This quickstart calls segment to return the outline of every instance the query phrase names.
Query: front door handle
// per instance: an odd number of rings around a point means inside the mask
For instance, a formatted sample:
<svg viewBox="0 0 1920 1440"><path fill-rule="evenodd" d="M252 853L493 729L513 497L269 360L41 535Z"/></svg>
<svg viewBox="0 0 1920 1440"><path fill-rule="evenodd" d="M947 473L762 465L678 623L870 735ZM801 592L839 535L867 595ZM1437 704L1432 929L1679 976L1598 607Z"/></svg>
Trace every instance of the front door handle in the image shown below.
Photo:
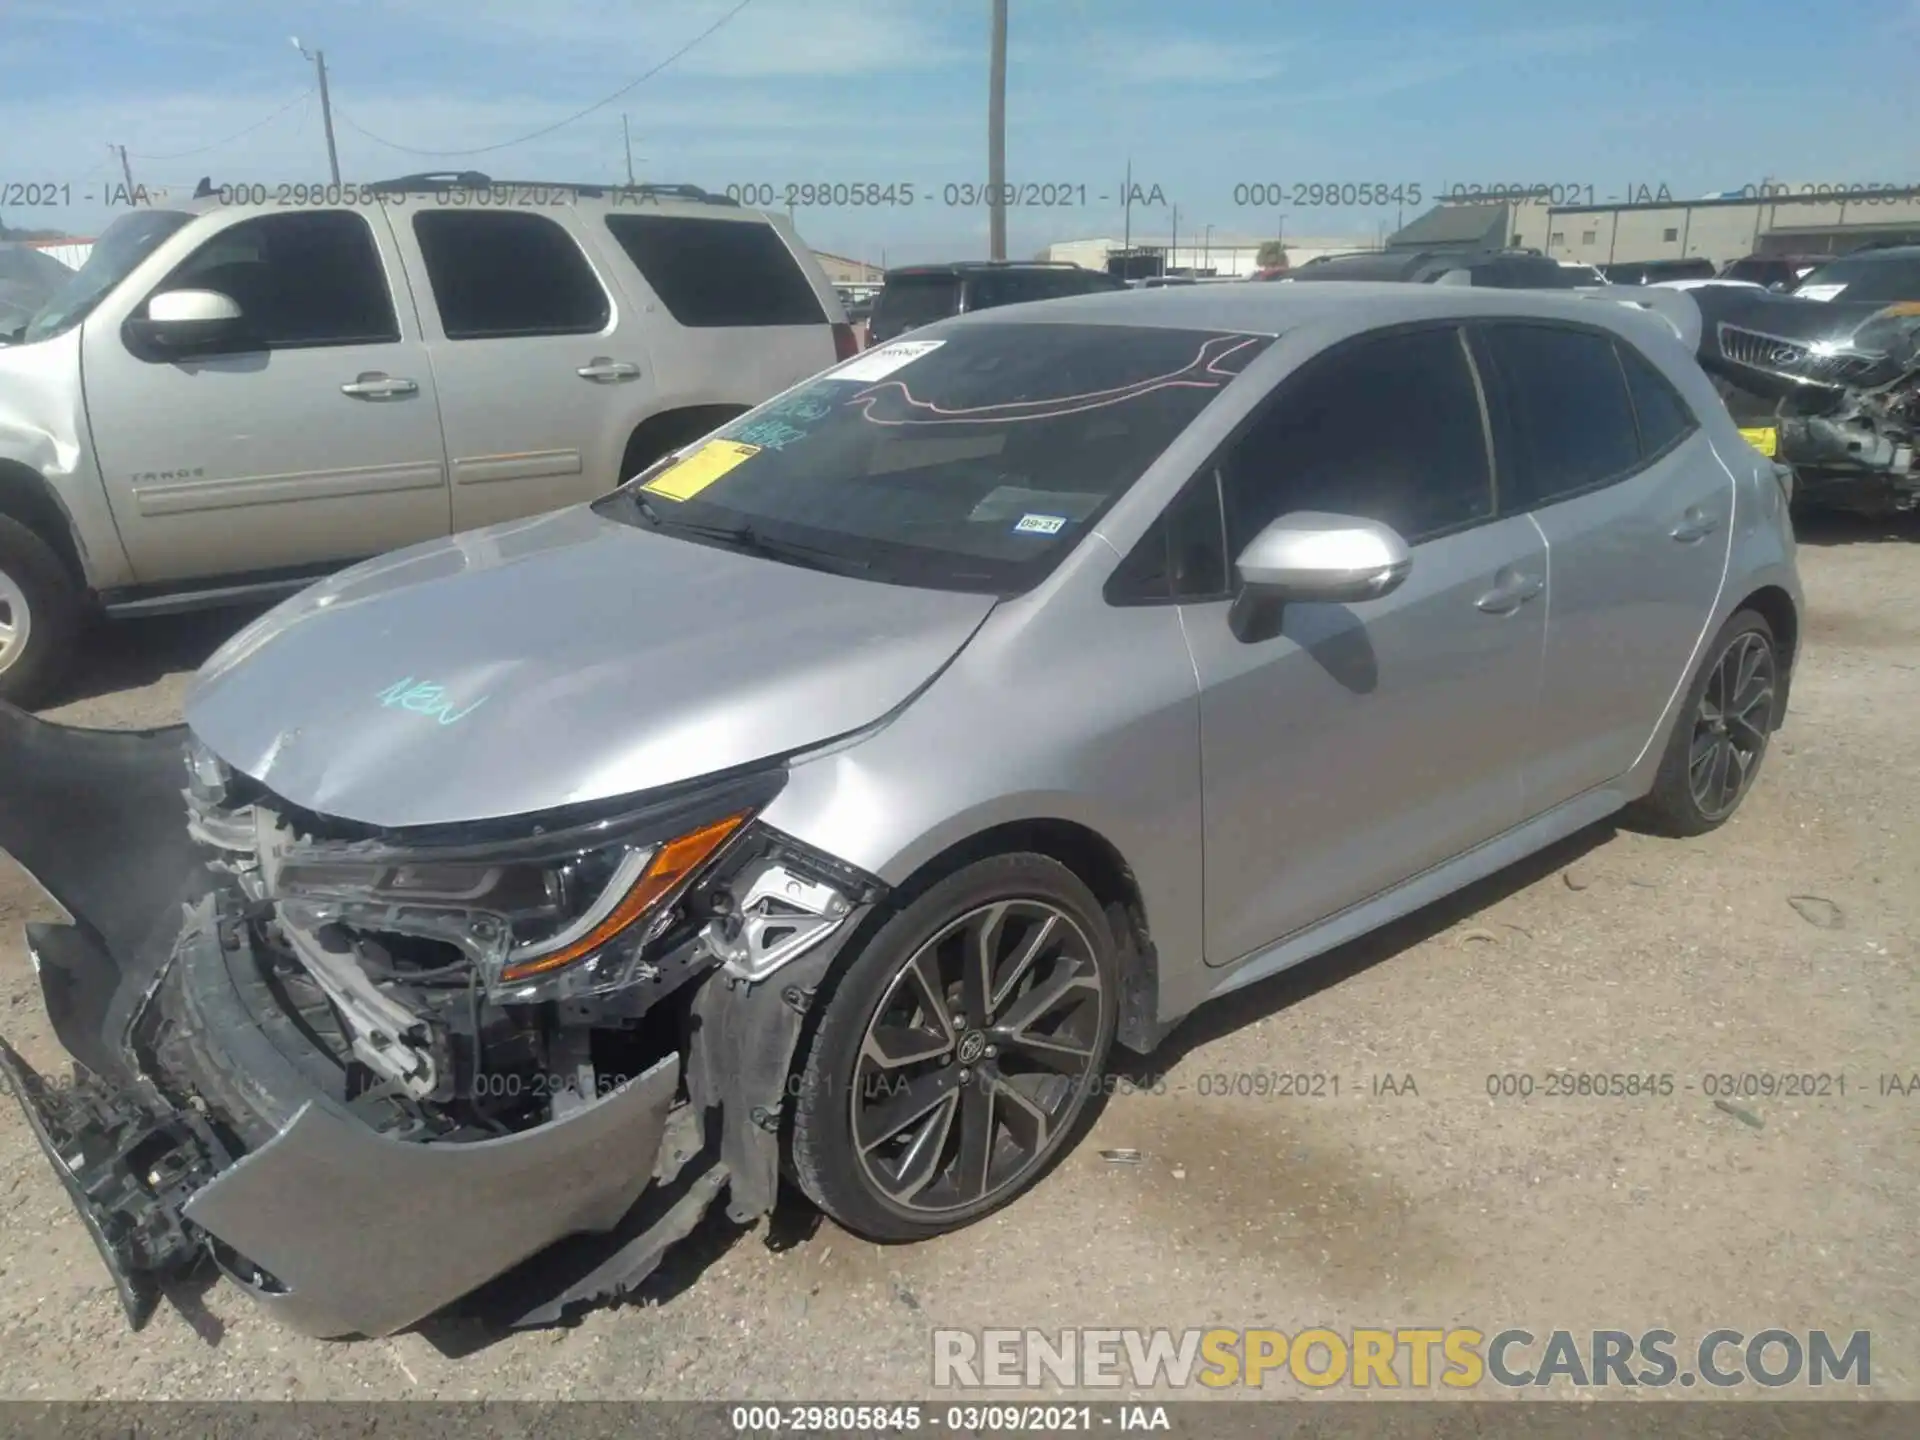
<svg viewBox="0 0 1920 1440"><path fill-rule="evenodd" d="M1477 608L1486 613L1500 615L1512 613L1544 591L1545 583L1542 577L1528 573L1510 571L1499 577L1495 587L1478 598L1475 603Z"/></svg>
<svg viewBox="0 0 1920 1440"><path fill-rule="evenodd" d="M1718 528L1719 520L1696 506L1688 508L1681 520L1670 532L1671 538L1682 543L1694 543L1713 533Z"/></svg>
<svg viewBox="0 0 1920 1440"><path fill-rule="evenodd" d="M606 356L592 357L588 364L576 368L576 374L582 378L597 382L621 381L638 377L641 373L640 366L631 362L618 361Z"/></svg>
<svg viewBox="0 0 1920 1440"><path fill-rule="evenodd" d="M349 397L375 399L388 398L416 394L419 388L416 381L406 378L389 376L382 372L363 372L354 381L340 385L341 392Z"/></svg>

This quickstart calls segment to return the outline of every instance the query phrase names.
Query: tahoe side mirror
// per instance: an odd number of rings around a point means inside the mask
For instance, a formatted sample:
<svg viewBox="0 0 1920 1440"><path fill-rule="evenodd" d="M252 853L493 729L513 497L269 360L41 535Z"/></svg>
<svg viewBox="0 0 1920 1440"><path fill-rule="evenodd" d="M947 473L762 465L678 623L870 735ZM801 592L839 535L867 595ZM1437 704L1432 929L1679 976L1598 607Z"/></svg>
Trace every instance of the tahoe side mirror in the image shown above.
<svg viewBox="0 0 1920 1440"><path fill-rule="evenodd" d="M1248 590L1284 601L1346 602L1380 598L1398 587L1410 572L1412 561L1406 542L1389 526L1363 518L1318 512L1293 512L1276 518L1249 543L1236 561L1239 577Z"/></svg>
<svg viewBox="0 0 1920 1440"><path fill-rule="evenodd" d="M223 293L201 289L181 289L153 295L145 307L145 315L129 317L122 330L129 348L141 356L167 358L235 349L244 338L245 318L238 303Z"/></svg>

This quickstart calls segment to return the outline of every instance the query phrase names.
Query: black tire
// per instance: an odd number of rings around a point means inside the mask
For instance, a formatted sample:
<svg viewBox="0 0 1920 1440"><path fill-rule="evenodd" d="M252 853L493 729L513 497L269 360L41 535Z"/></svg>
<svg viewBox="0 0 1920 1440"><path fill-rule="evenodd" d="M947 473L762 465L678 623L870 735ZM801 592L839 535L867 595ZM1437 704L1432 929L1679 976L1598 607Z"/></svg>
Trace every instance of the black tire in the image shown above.
<svg viewBox="0 0 1920 1440"><path fill-rule="evenodd" d="M842 1226L871 1240L915 1240L959 1228L1007 1204L1035 1184L1074 1143L1092 1112L1089 1100L1102 1089L1119 1006L1119 969L1111 930L1092 892L1070 869L1047 856L1023 853L986 858L943 878L892 915L822 989L820 1015L794 1079L787 1171L805 1195ZM953 1031L948 1060L920 1059L907 1069L881 1071L864 1049L870 1023L891 1014L913 988L906 970L942 932L1003 902L1015 906L991 933L1009 952L983 983L988 991L1008 988L997 1010L989 1001L979 1026L949 1003L946 1015L970 1022ZM935 1178L904 1204L881 1187L887 1145L859 1146L854 1127L876 1115L887 1084L942 1085L954 1091L947 1131L925 1146ZM1002 1022L1015 1022L1057 984L1070 987L1058 1008L1042 1008L1029 1018L1036 1033L1044 1016L1062 1014L1074 1052L1086 1058L1037 1064L1025 1042L1010 1040ZM1026 968L1010 975L1026 941L1039 934L1047 914L1054 918ZM979 1193L973 1196L965 1146L982 1156ZM925 953L937 968L957 952L935 947ZM925 1039L933 1032L892 1025L888 1033ZM1085 976L1098 979L1097 997L1090 1011ZM1072 1063L1079 1074L1054 1078L1053 1067ZM967 1046L995 1043L996 1047L966 1058Z"/></svg>
<svg viewBox="0 0 1920 1440"><path fill-rule="evenodd" d="M1756 611L1742 609L1728 620L1704 652L1702 662L1689 686L1650 792L1637 804L1635 816L1648 829L1675 837L1700 835L1719 827L1736 811L1758 775L1783 695L1779 646L1767 619ZM1754 686L1736 697L1740 718L1723 714L1716 732L1712 714L1722 710L1728 677L1724 671L1737 650L1761 665L1764 692ZM1738 784L1728 795L1723 785L1702 784L1695 765L1697 746L1706 747L1708 779L1715 773L1715 754L1724 756L1727 767L1738 765ZM1716 698L1707 709L1710 687Z"/></svg>
<svg viewBox="0 0 1920 1440"><path fill-rule="evenodd" d="M52 694L70 662L84 616L80 592L57 555L37 533L9 517L0 514L0 628L0 699L23 708L38 704Z"/></svg>

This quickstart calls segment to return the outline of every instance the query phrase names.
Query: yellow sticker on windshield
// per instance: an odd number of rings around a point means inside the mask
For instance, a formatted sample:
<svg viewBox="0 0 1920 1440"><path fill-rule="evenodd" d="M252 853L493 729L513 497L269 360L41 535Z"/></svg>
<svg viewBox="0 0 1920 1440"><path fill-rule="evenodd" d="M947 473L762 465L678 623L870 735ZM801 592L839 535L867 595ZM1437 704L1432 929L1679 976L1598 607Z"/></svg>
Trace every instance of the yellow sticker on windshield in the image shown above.
<svg viewBox="0 0 1920 1440"><path fill-rule="evenodd" d="M760 447L729 441L715 440L707 443L661 473L642 487L645 491L677 501L690 499L760 451Z"/></svg>
<svg viewBox="0 0 1920 1440"><path fill-rule="evenodd" d="M1769 457L1776 453L1777 445L1777 429L1773 427L1757 427L1753 428L1742 428L1740 432L1744 439L1762 454Z"/></svg>

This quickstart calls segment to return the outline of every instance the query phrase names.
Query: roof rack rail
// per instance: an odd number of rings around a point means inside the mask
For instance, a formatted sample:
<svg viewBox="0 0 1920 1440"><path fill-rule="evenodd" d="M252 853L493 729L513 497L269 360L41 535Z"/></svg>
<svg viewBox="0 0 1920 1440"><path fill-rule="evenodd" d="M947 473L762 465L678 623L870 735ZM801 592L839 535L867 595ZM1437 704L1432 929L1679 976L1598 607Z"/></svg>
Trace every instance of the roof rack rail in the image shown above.
<svg viewBox="0 0 1920 1440"><path fill-rule="evenodd" d="M542 187L566 190L592 199L618 195L657 199L675 199L737 208L738 202L730 197L709 192L696 185L679 183L624 183L539 181L496 179L478 171L437 171L416 173L358 185L348 182L344 187L362 192L404 194L436 190L527 189ZM218 193L210 176L202 176L192 196L202 200Z"/></svg>
<svg viewBox="0 0 1920 1440"><path fill-rule="evenodd" d="M710 192L697 185L678 183L577 182L496 178L479 171L430 171L410 174L370 183L364 188L377 192L411 193L428 190L451 189L535 188L543 186L563 189L591 198L625 195L657 199L675 199L736 207L738 202L727 196Z"/></svg>

